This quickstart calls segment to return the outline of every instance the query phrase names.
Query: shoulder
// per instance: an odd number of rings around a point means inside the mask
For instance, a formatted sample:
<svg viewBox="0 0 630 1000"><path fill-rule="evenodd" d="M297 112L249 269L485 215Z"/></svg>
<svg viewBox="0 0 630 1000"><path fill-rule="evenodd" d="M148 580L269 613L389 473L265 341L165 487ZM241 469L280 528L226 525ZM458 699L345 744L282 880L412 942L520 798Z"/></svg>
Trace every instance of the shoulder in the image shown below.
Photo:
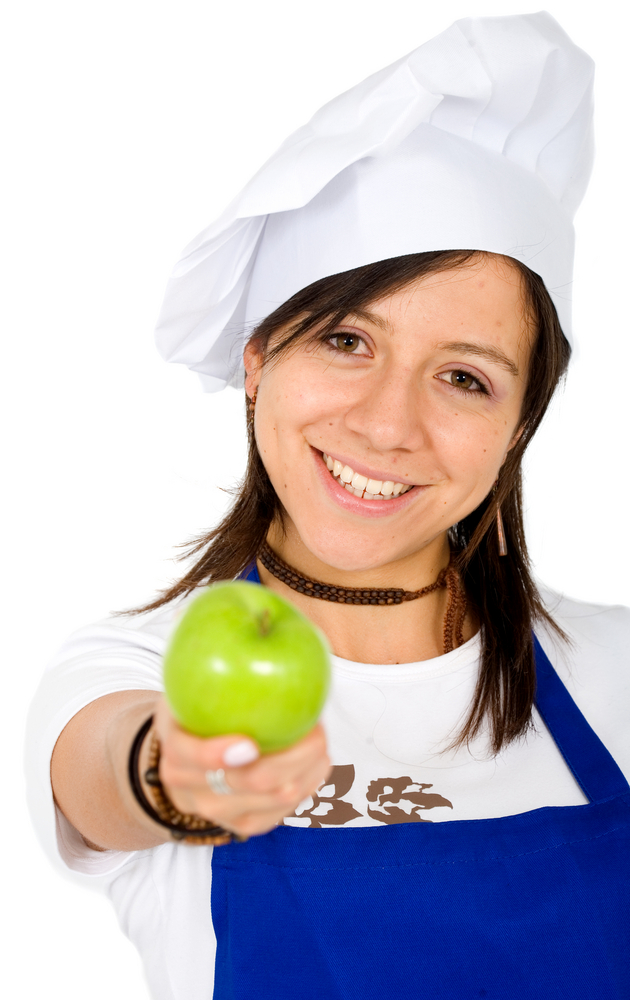
<svg viewBox="0 0 630 1000"><path fill-rule="evenodd" d="M162 691L162 657L168 638L189 598L166 606L148 614L112 616L82 628L70 635L48 662L30 707L28 718L28 728L37 744L46 744L46 753L51 752L57 737L69 720L86 705L107 694L128 690Z"/></svg>
<svg viewBox="0 0 630 1000"><path fill-rule="evenodd" d="M70 635L51 659L49 669L62 661L77 657L82 658L86 656L93 659L95 655L108 651L112 655L120 654L124 656L126 650L144 650L149 654L162 655L171 633L189 602L196 596L196 592L183 599L176 601L150 612L138 614L122 614L108 617L81 628Z"/></svg>
<svg viewBox="0 0 630 1000"><path fill-rule="evenodd" d="M567 635L574 654L569 658L574 662L593 656L612 657L620 668L623 663L630 665L630 608L620 605L600 605L577 600L549 590L541 589L541 595L546 608L552 617ZM541 641L545 646L544 637L552 638L549 628L545 626L539 630ZM566 645L553 636L553 641L559 652L567 653Z"/></svg>
<svg viewBox="0 0 630 1000"><path fill-rule="evenodd" d="M188 604L198 594L196 590L191 595L148 613L111 616L79 629L69 636L49 660L31 705L30 717L42 726L46 718L57 735L71 718L86 705L104 695L125 690L162 690L162 659L170 635Z"/></svg>
<svg viewBox="0 0 630 1000"><path fill-rule="evenodd" d="M630 608L618 605L606 606L575 600L554 592L541 589L541 595L549 613L566 635L565 642L547 624L536 627L536 632L545 651L581 711L627 775L630 775L630 639Z"/></svg>
<svg viewBox="0 0 630 1000"><path fill-rule="evenodd" d="M104 695L125 690L162 690L162 658L171 632L194 594L149 613L111 616L84 627L71 634L50 659L43 674L31 707L30 715L38 718L38 723L43 724L40 713L53 720L57 735L69 719L89 703Z"/></svg>

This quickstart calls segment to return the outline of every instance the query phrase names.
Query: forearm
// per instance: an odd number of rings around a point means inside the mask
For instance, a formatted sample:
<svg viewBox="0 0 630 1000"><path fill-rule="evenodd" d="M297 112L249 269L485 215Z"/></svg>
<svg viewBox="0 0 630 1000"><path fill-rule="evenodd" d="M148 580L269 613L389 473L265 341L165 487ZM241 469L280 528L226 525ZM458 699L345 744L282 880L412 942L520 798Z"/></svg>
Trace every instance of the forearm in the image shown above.
<svg viewBox="0 0 630 1000"><path fill-rule="evenodd" d="M251 740L237 733L203 740L183 731L174 720L162 696L156 692L130 691L105 696L88 705L67 724L55 747L51 766L53 791L59 808L88 843L98 848L131 851L154 847L171 839L170 832L151 819L138 804L131 789L128 772L130 749L143 723L153 714L161 746L160 775L166 796L181 813L195 815L242 837L267 832L322 783L330 769L324 733L319 725L294 746L259 758L259 750ZM206 772L223 767L231 794L218 794L207 785ZM138 770L143 776L150 761L149 738L142 745ZM145 794L152 798L147 786L143 783Z"/></svg>
<svg viewBox="0 0 630 1000"><path fill-rule="evenodd" d="M144 721L154 713L160 698L158 692L140 691L124 691L105 696L87 706L73 717L60 735L54 750L51 763L51 778L55 801L65 816L89 844L103 849L138 850L153 847L170 839L168 832L152 821L138 805L129 785L128 774L129 752L135 736ZM148 749L146 740L140 756L140 772L145 768Z"/></svg>

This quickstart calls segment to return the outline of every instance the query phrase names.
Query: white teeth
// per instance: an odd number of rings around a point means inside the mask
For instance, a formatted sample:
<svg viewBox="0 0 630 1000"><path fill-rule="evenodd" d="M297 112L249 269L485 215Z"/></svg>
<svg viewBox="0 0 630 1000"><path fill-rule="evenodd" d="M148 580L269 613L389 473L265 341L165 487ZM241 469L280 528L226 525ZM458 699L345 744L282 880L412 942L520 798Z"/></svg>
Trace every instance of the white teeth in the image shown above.
<svg viewBox="0 0 630 1000"><path fill-rule="evenodd" d="M389 480L387 481L374 480L355 472L349 465L345 465L341 462L322 452L324 461L334 477L351 493L358 497L370 500L382 500L397 497L409 491L413 487Z"/></svg>
<svg viewBox="0 0 630 1000"><path fill-rule="evenodd" d="M340 479L345 483L351 483L354 473L352 469L346 464L342 469L339 475Z"/></svg>

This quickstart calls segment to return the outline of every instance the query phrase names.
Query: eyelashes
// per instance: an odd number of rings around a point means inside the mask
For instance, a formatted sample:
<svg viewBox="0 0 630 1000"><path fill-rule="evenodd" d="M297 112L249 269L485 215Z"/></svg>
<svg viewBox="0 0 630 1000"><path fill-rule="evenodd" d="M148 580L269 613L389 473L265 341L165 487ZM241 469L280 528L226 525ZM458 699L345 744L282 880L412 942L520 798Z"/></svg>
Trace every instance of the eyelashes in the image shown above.
<svg viewBox="0 0 630 1000"><path fill-rule="evenodd" d="M446 382L457 391L466 395L490 395L489 387L477 376L465 369L456 368L434 376L440 380ZM472 388L473 383L477 388Z"/></svg>
<svg viewBox="0 0 630 1000"><path fill-rule="evenodd" d="M458 367L436 374L435 378L445 383L459 394L467 396L481 395L490 397L491 393L489 385L481 378L464 367ZM372 354L365 340L357 333L353 331L337 331L322 338L322 343L332 354L369 358Z"/></svg>

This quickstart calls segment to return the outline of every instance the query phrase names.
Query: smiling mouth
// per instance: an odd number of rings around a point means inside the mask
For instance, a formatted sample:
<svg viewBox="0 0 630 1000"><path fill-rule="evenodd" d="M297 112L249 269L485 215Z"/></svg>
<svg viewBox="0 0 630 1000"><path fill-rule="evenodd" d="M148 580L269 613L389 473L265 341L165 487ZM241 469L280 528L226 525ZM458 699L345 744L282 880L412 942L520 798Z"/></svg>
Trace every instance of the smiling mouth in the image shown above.
<svg viewBox="0 0 630 1000"><path fill-rule="evenodd" d="M322 452L323 460L331 474L338 484L343 487L354 496L368 500L391 500L411 490L414 486L392 481L383 481L371 479L356 472L350 467Z"/></svg>

